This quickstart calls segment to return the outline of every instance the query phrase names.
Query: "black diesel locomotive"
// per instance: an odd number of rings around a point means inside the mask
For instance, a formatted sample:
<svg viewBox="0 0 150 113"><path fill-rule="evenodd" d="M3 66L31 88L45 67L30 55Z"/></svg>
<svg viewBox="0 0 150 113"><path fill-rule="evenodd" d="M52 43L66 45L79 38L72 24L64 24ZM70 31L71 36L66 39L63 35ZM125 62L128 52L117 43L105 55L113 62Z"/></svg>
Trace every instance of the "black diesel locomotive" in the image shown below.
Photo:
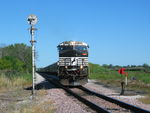
<svg viewBox="0 0 150 113"><path fill-rule="evenodd" d="M84 42L70 41L66 41L61 43L56 47L58 47L59 55L59 60L57 64L58 66L58 75L61 83L64 85L74 86L83 85L86 83L87 83L88 77L88 50L89 46L85 43Z"/></svg>

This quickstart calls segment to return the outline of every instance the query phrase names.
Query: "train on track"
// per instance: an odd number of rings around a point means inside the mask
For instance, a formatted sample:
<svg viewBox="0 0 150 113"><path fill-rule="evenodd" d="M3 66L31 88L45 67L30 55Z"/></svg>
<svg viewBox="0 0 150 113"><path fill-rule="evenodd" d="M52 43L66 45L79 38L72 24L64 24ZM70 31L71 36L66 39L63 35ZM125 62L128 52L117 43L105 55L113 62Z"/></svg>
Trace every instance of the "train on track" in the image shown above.
<svg viewBox="0 0 150 113"><path fill-rule="evenodd" d="M56 75L61 84L68 86L78 86L86 84L88 81L88 77L89 71L88 73L89 68L88 63L88 51L89 47L88 44L84 43L85 42L71 41L66 41L61 43L57 46L58 50L59 57L58 62L55 63L39 70L39 72L47 72L45 73Z"/></svg>
<svg viewBox="0 0 150 113"><path fill-rule="evenodd" d="M83 85L88 82L88 51L89 47L88 44L84 43L85 42L71 41L66 41L61 43L57 46L59 54L59 60L57 64L58 68L58 75L60 82L64 85L68 85L72 86Z"/></svg>

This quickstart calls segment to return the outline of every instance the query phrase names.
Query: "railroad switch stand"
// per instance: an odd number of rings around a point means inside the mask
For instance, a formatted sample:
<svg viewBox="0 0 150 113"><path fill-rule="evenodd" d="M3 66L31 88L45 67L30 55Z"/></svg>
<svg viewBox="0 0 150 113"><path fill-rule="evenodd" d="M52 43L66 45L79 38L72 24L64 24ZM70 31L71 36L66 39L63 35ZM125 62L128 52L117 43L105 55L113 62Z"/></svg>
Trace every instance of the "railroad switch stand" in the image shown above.
<svg viewBox="0 0 150 113"><path fill-rule="evenodd" d="M125 87L125 83L123 82L121 82L121 91L120 95L124 95Z"/></svg>

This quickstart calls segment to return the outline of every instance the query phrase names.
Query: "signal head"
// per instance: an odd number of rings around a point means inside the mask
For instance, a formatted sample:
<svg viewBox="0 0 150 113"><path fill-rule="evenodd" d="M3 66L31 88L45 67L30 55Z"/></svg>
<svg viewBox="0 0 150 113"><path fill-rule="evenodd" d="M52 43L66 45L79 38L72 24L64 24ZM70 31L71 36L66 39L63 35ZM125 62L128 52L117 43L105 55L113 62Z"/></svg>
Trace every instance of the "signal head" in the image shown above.
<svg viewBox="0 0 150 113"><path fill-rule="evenodd" d="M36 24L38 20L37 21L37 16L32 14L30 15L29 15L27 20L29 24L33 26L34 25Z"/></svg>

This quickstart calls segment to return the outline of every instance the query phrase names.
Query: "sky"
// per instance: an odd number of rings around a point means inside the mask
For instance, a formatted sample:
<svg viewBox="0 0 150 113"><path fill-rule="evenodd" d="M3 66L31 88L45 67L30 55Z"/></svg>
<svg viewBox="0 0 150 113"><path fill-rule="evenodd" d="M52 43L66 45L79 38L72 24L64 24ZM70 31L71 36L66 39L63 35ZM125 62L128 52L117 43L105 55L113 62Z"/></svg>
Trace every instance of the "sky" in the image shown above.
<svg viewBox="0 0 150 113"><path fill-rule="evenodd" d="M90 62L102 65L102 64L125 65L141 65L145 63L150 64L150 4L150 0L0 0L0 44L8 45L18 43L24 43L30 46L30 35L28 29L30 26L27 22L28 15L33 14L37 15L38 19L38 23L34 26L38 29L35 34L36 44L36 49L38 56L36 63L37 67L43 67L58 61L58 56L57 45L64 41L71 41L69 40L86 42L89 46L89 60Z"/></svg>

